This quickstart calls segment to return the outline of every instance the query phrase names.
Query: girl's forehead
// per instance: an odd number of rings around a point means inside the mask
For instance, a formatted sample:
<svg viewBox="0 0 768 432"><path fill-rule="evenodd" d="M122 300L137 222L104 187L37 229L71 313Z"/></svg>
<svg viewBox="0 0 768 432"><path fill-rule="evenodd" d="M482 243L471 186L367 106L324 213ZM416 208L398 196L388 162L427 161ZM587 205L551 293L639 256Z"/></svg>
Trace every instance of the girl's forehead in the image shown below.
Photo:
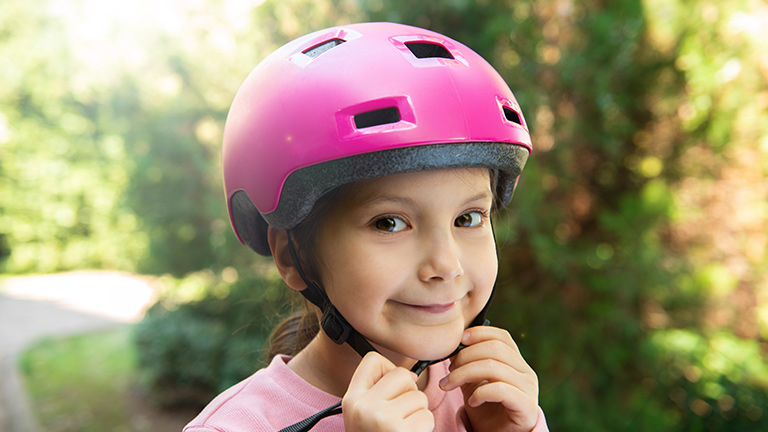
<svg viewBox="0 0 768 432"><path fill-rule="evenodd" d="M491 176L489 170L485 168L463 168L461 169L446 169L397 174L354 182L345 186L340 192L339 198L351 204L360 205L374 204L379 201L438 200L444 200L452 198L454 194L473 196L482 196L492 200Z"/></svg>

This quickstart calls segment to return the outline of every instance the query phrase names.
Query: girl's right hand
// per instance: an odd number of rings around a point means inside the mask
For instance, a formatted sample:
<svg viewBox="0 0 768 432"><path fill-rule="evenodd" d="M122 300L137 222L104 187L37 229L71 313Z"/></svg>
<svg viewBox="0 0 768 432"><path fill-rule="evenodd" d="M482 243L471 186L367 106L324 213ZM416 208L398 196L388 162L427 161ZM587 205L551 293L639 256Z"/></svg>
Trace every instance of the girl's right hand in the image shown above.
<svg viewBox="0 0 768 432"><path fill-rule="evenodd" d="M417 388L415 374L404 368L396 366L381 354L371 351L363 359L357 368L342 401L342 410L346 431L432 431L434 427L434 418L428 407L427 396Z"/></svg>

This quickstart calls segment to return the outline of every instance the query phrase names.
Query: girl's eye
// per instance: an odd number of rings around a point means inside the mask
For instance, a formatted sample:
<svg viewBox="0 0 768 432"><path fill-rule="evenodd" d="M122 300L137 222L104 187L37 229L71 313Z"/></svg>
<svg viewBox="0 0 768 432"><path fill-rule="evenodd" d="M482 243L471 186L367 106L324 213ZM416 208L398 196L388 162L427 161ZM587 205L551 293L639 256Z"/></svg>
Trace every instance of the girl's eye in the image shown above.
<svg viewBox="0 0 768 432"><path fill-rule="evenodd" d="M388 232L398 232L403 230L407 228L407 224L401 219L396 217L384 217L374 221L373 226L378 230Z"/></svg>
<svg viewBox="0 0 768 432"><path fill-rule="evenodd" d="M484 215L478 211L473 211L461 215L454 220L454 225L458 227L472 227L480 225L482 223Z"/></svg>

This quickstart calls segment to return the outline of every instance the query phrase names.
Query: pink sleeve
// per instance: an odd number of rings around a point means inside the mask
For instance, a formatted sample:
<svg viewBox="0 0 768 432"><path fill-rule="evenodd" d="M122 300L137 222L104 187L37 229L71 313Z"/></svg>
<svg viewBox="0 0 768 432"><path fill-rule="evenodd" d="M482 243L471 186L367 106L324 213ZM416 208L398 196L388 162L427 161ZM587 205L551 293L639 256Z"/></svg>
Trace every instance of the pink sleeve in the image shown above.
<svg viewBox="0 0 768 432"><path fill-rule="evenodd" d="M539 407L538 417L536 425L534 427L531 432L548 432L548 426L547 426L545 417L542 409Z"/></svg>

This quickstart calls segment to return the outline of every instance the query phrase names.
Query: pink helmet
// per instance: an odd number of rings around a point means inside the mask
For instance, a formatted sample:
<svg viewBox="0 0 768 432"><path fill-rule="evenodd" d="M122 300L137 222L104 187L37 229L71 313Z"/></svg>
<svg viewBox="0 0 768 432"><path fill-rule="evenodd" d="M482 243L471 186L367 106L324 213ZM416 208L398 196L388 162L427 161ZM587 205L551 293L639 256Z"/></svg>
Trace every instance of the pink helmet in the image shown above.
<svg viewBox="0 0 768 432"><path fill-rule="evenodd" d="M502 206L508 203L531 149L530 136L518 103L503 79L484 59L463 44L435 32L404 25L388 23L362 23L321 30L291 41L268 56L251 72L236 95L226 121L223 142L223 173L230 219L238 239L262 255L270 255L266 234L268 224L279 229L291 229L301 222L321 195L345 183L399 173L445 168L487 167L500 173L496 192Z"/></svg>

